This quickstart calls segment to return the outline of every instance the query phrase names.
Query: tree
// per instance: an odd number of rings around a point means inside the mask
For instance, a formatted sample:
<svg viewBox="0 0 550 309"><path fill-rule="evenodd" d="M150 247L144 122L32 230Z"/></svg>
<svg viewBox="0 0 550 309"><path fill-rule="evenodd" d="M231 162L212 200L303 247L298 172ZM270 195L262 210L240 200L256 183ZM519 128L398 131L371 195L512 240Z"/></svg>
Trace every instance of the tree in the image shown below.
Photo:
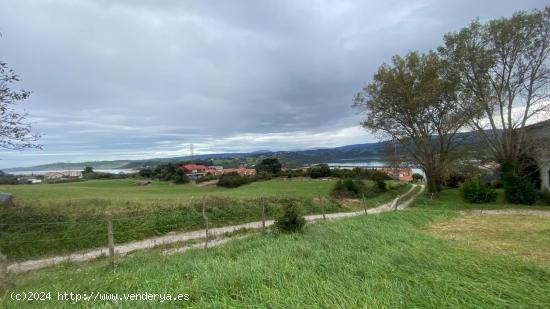
<svg viewBox="0 0 550 309"><path fill-rule="evenodd" d="M381 133L400 143L407 151L414 161L420 165L425 172L429 191L434 194L440 190L443 172L449 163L456 159L456 134L470 119L470 111L464 109L458 102L458 82L452 71L447 66L445 62L441 61L436 53L420 54L416 52L411 52L404 57L394 56L391 65L383 64L375 74L372 80L355 96L353 105L365 112L366 118L362 123L363 127L375 133Z"/></svg>
<svg viewBox="0 0 550 309"><path fill-rule="evenodd" d="M89 174L94 172L93 169L93 167L87 166L86 166L82 173L85 174Z"/></svg>
<svg viewBox="0 0 550 309"><path fill-rule="evenodd" d="M15 105L20 102L25 100L29 97L31 93L25 90L11 90L12 84L20 81L20 77L11 69L7 65L7 63L0 61L0 147L5 149L20 150L31 148L41 148L41 145L35 143L40 139L40 135L32 132L31 124L26 119L28 115L26 112L20 112L15 109Z"/></svg>
<svg viewBox="0 0 550 309"><path fill-rule="evenodd" d="M508 162L514 166L525 151L526 139L525 128L529 120L542 112L550 110L550 105L548 87L550 83L550 70L548 61L550 56L550 6L542 10L535 10L531 13L517 12L512 17L492 20L485 24L475 21L456 33L447 34L444 39L445 44L438 49L441 55L457 73L462 89L461 93L463 101L472 110L480 111L477 117L473 117L470 124L481 136L497 161L501 163Z"/></svg>
<svg viewBox="0 0 550 309"><path fill-rule="evenodd" d="M255 169L256 169L257 173L263 173L261 172L272 174L277 174L281 171L282 165L278 159L279 158L264 158L260 163L256 165Z"/></svg>
<svg viewBox="0 0 550 309"><path fill-rule="evenodd" d="M176 184L182 184L189 183L189 179L187 175L181 169L177 169L172 178L173 182Z"/></svg>
<svg viewBox="0 0 550 309"><path fill-rule="evenodd" d="M318 178L329 177L331 176L331 172L330 167L326 164L319 164L314 166L309 169L309 176L312 178Z"/></svg>

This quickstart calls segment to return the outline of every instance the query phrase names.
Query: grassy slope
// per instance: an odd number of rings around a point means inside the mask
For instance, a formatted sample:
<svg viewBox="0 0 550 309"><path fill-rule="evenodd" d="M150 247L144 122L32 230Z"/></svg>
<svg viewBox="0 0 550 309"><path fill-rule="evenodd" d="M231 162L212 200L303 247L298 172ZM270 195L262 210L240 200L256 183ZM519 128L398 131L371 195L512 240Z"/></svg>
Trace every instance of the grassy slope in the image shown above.
<svg viewBox="0 0 550 309"><path fill-rule="evenodd" d="M293 235L257 235L206 251L197 250L171 256L162 256L155 251L143 252L121 259L115 272L108 271L106 260L74 265L67 264L29 274L11 275L10 280L16 287L5 290L4 307L31 305L31 303L15 303L7 300L11 291L56 291L123 293L139 292L162 293L189 293L191 301L183 304L199 307L241 307L261 304L279 308L318 307L344 308L357 307L431 307L435 308L450 307L492 308L497 307L547 307L550 303L550 273L536 265L509 256L489 255L483 252L452 244L421 231L420 228L442 219L455 217L457 212L433 209L411 209L403 212L382 214L308 225L304 233ZM120 303L124 307L149 307L155 304L148 302ZM45 303L33 303L37 307L44 307ZM81 307L92 304L80 303Z"/></svg>
<svg viewBox="0 0 550 309"><path fill-rule="evenodd" d="M276 217L281 207L281 198L297 198L303 206L305 213L321 213L321 206L311 198L328 194L334 180L275 180L255 183L235 189L205 188L190 185L178 186L166 183L157 183L149 187L136 186L127 181L107 181L92 181L83 183L35 186L13 186L18 190L28 190L17 194L26 195L28 199L43 196L45 205L27 201L33 206L0 211L0 249L12 261L71 252L105 245L106 233L106 224L103 211L108 208L114 211L114 236L117 244L165 234L172 231L189 231L203 228L201 205L197 198L194 203L189 203L190 193L201 197L204 192L210 192L210 197L220 195L217 199L207 199L207 213L211 227L222 226L260 220L262 215L261 207L254 198L260 196L271 197L266 212L268 218ZM395 190L367 200L370 207L390 200L397 194L406 190L409 186L403 186ZM354 209L332 202L325 207L327 212L349 211ZM88 199L90 196L103 197L103 202ZM188 200L179 202L173 196L185 196ZM33 224L33 222L46 222L50 224ZM160 197L172 200L154 200ZM183 194L178 190L187 191L188 195ZM133 200L117 200L131 197ZM81 194L85 197L76 199Z"/></svg>

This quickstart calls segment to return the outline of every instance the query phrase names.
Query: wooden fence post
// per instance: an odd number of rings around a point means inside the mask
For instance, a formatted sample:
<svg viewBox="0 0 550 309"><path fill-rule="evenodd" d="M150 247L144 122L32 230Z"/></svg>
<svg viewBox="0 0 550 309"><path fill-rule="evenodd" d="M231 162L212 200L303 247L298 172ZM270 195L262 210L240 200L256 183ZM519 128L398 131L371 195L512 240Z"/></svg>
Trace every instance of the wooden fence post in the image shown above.
<svg viewBox="0 0 550 309"><path fill-rule="evenodd" d="M321 196L319 196L319 202L321 206L323 220L326 220L326 211L325 207L324 198Z"/></svg>
<svg viewBox="0 0 550 309"><path fill-rule="evenodd" d="M112 214L109 212L106 213L107 225L108 246L109 248L109 260L111 268L114 269L115 267L115 255L114 240L113 229L112 218Z"/></svg>
<svg viewBox="0 0 550 309"><path fill-rule="evenodd" d="M364 209L365 215L368 215L367 207L367 203L364 193L362 196L362 202Z"/></svg>
<svg viewBox="0 0 550 309"><path fill-rule="evenodd" d="M394 201L394 210L397 211L398 211L398 205L399 197L396 197Z"/></svg>
<svg viewBox="0 0 550 309"><path fill-rule="evenodd" d="M264 198L260 198L260 201L262 209L262 231L265 232L266 227L265 223L266 217L265 219L266 211L266 200Z"/></svg>
<svg viewBox="0 0 550 309"><path fill-rule="evenodd" d="M206 249L208 248L209 236L209 221L205 211L206 211L206 202L204 198L203 197L202 204L202 213L204 221L205 227L205 243L204 248Z"/></svg>
<svg viewBox="0 0 550 309"><path fill-rule="evenodd" d="M7 271L8 261L6 256L4 256L0 251L0 288L3 287L7 286Z"/></svg>

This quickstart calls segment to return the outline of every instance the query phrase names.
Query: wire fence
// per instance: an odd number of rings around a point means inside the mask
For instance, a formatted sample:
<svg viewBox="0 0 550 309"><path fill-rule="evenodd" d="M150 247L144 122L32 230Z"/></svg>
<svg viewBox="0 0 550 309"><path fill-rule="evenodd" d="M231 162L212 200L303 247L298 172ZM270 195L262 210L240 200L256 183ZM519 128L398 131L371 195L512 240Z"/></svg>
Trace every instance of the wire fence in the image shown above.
<svg viewBox="0 0 550 309"><path fill-rule="evenodd" d="M305 214L319 214L326 220L329 213L364 210L367 215L368 199L364 197L352 207L347 206L334 199L323 196L319 196L315 198L305 199L262 197L244 202L237 200L226 200L203 198L179 207L156 210L137 210L131 213L106 211L102 216L97 214L92 218L75 218L62 220L54 215L55 221L45 221L48 217L19 217L17 222L0 222L0 286L6 281L8 259L14 262L63 254L108 248L109 265L114 268L116 263L116 246L123 246L129 243L151 240L154 247L156 238L196 232L197 235L185 239L199 239L204 242L204 247L209 248L209 241L220 235L212 233L214 227L218 232L220 227L231 226L253 222L257 223L254 228L266 231L270 222L280 214L286 203L300 203ZM175 236L173 242L182 242ZM403 192L397 190L393 197ZM162 244L168 244L163 239Z"/></svg>

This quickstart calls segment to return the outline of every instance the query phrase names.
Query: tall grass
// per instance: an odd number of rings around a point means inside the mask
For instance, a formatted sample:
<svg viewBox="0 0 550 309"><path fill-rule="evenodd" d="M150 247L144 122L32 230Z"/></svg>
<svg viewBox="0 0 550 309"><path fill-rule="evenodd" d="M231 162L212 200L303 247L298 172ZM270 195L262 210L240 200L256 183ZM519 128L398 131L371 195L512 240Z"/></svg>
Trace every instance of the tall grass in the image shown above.
<svg viewBox="0 0 550 309"><path fill-rule="evenodd" d="M547 308L550 303L550 273L534 264L508 256L492 255L445 241L423 232L418 229L439 220L456 216L457 212L432 209L412 209L404 211L312 224L308 224L304 232L290 235L278 234L262 234L207 250L197 250L166 257L155 251L137 253L119 260L119 265L114 272L109 270L105 260L76 265L67 264L29 274L13 275L9 278L14 287L6 289L0 304L6 307L75 306L69 303L49 302L15 302L8 300L12 291L69 291L77 293L101 292L108 293L188 293L191 298L189 302L165 304L163 306L208 308L231 307L322 308L486 308L504 307L519 308ZM124 303L77 303L76 307L95 306L112 306L134 308L146 308L161 304L153 302L128 302Z"/></svg>
<svg viewBox="0 0 550 309"><path fill-rule="evenodd" d="M122 243L162 235L174 231L189 231L203 228L202 206L204 201L210 227L217 227L261 220L262 216L262 207L257 198L235 198L211 196L204 199L195 199L173 204L158 202L128 202L125 207L105 208L112 201L99 199L70 200L55 202L48 206L20 207L0 211L0 249L12 261L55 255L103 246L106 242L106 226L105 213L99 209L108 209L112 212L115 243ZM322 212L321 206L315 198L292 197L266 197L266 218L274 218L279 214L282 202L289 199L293 200L301 206L306 214L317 214ZM394 186L392 191L382 194L370 200L371 206L390 200L394 196L405 190L409 186L401 184ZM324 206L327 213L355 210L353 207L344 207L334 199L330 199ZM78 203L89 203L95 206L98 210L89 207L79 207ZM78 211L71 211L71 207L76 207Z"/></svg>

